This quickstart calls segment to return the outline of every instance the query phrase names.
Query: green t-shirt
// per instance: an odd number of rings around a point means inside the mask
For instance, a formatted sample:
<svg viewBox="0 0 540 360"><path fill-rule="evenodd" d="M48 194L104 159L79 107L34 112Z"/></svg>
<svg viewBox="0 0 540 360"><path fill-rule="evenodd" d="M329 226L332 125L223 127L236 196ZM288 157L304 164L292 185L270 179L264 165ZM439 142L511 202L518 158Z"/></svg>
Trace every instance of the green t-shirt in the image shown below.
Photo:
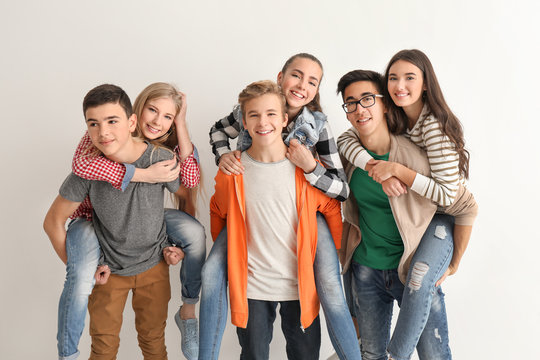
<svg viewBox="0 0 540 360"><path fill-rule="evenodd" d="M353 258L357 263L379 270L387 270L397 268L404 249L403 243L392 212L388 198L382 189L382 185L373 180L366 171L356 168L352 176L350 182L350 187L359 208L359 225L362 237L362 241L355 250ZM368 151L374 159L388 161L388 154L382 155L378 155Z"/></svg>

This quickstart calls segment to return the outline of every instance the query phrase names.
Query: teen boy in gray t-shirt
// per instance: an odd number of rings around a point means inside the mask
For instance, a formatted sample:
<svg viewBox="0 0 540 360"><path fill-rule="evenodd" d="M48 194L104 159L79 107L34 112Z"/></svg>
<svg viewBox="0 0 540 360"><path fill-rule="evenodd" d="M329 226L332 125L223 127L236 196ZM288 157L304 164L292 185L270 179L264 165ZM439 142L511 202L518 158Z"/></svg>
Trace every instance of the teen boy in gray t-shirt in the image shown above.
<svg viewBox="0 0 540 360"><path fill-rule="evenodd" d="M66 179L62 185L59 192L62 197L74 202L82 202L88 194L90 198L94 209L93 223L102 251L100 263L108 265L112 274L127 276L143 272L154 266L163 258L162 253L163 249L171 245L167 240L164 218L163 203L163 191L165 187L171 192L177 191L179 187L179 178L169 183L137 183L131 182L122 193L106 182L86 180L71 173ZM145 168L156 162L172 159L173 155L170 151L146 143L147 147L142 156L131 164L138 168Z"/></svg>
<svg viewBox="0 0 540 360"><path fill-rule="evenodd" d="M90 333L92 340L90 359L116 358L123 311L129 291L133 291L132 304L135 314L139 345L145 358L167 358L164 336L168 303L170 296L169 269L163 258L170 264L176 264L180 260L173 248L163 249L168 245L163 217L163 188L176 192L179 186L179 180L164 184L133 183L123 192L116 190L108 183L81 179L71 173L65 181L45 218L44 227L56 252L63 262L67 262L65 221L88 195L93 205L93 221L102 252L102 263L106 265L99 267L96 276L96 284L88 302L90 317ZM82 103L89 135L93 144L105 157L120 163L131 163L138 167L146 167L155 162L174 157L171 152L153 146L131 136L137 124L129 99L123 90L113 85L102 85L90 90Z"/></svg>

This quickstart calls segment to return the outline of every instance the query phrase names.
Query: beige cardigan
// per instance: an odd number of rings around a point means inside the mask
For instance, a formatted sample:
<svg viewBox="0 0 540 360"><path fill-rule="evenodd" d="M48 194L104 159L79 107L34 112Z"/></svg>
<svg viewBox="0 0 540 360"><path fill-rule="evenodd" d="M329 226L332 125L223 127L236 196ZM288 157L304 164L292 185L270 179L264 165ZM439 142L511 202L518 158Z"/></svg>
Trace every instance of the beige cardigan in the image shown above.
<svg viewBox="0 0 540 360"><path fill-rule="evenodd" d="M433 216L437 210L437 204L413 191L409 191L398 197L390 197L389 201L394 218L404 244L404 251L398 266L398 273L401 281L405 283L409 265L422 237L431 221ZM342 241L339 255L344 273L348 269L354 252L361 240L361 235L358 223L359 219L359 210L355 199L352 195L343 204L344 221ZM396 136L391 134L389 161L400 163L417 172L426 176L430 175L430 167L425 152L403 136ZM445 209L444 212L455 217L458 224L471 226L477 213L478 208L473 196L467 189L461 186L458 192L456 199L450 208ZM355 167L345 159L341 158L349 181L355 169Z"/></svg>

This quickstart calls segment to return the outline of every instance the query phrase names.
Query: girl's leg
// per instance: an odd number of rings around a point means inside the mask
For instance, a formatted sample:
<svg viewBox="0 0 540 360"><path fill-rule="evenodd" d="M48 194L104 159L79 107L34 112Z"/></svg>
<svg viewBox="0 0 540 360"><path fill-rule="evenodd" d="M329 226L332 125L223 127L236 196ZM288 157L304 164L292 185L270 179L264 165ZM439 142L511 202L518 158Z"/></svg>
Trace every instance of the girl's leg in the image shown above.
<svg viewBox="0 0 540 360"><path fill-rule="evenodd" d="M184 212L174 209L165 209L165 218L167 233L170 241L179 247L184 251L185 256L181 264L180 273L180 277L183 307L175 314L175 321L180 330L182 336L181 341L182 352L187 359L198 359L199 340L198 325L195 316L195 305L199 299L199 294L201 286L201 273L206 254L206 239L204 227L192 216Z"/></svg>
<svg viewBox="0 0 540 360"><path fill-rule="evenodd" d="M225 227L220 233L214 243L202 270L202 281L200 311L199 319L200 323L199 344L199 359L210 360L218 359L222 336L226 326L228 306L227 291L227 231Z"/></svg>
<svg viewBox="0 0 540 360"><path fill-rule="evenodd" d="M388 351L392 358L397 360L410 359L430 316L430 309L432 309L432 299L439 290L434 285L446 270L451 260L453 251L453 238L452 234L454 222L454 218L448 215L436 214L425 233L411 262L404 291L398 319L390 342L388 347ZM439 314L440 326L446 326L446 311ZM441 297L437 297L438 301L443 304L444 310L444 302Z"/></svg>
<svg viewBox="0 0 540 360"><path fill-rule="evenodd" d="M92 291L95 282L94 277L100 255L100 250L98 241L94 231L93 223L83 218L78 218L71 222L67 231L66 245L67 257L66 278L59 303L58 318L58 331L57 335L59 359L75 359L79 356L78 345L83 330L87 309L88 297Z"/></svg>
<svg viewBox="0 0 540 360"><path fill-rule="evenodd" d="M194 304L198 302L201 285L201 274L206 255L206 239L205 230L198 220L186 213L175 209L165 209L165 218L167 233L169 240L184 251L185 255L181 265L180 274L180 279L182 287L182 301L187 304Z"/></svg>
<svg viewBox="0 0 540 360"><path fill-rule="evenodd" d="M440 286L435 291L432 299L430 313L426 325L417 345L417 350L420 360L451 360L452 357L449 345L448 326L444 299L444 295Z"/></svg>
<svg viewBox="0 0 540 360"><path fill-rule="evenodd" d="M340 271L340 267L335 246L327 224L322 214L317 213L318 238L316 255L314 265L315 282L320 302L322 306L324 313L330 338L336 352L340 359L360 359L360 351L357 338L356 333L349 309L345 300L341 282Z"/></svg>

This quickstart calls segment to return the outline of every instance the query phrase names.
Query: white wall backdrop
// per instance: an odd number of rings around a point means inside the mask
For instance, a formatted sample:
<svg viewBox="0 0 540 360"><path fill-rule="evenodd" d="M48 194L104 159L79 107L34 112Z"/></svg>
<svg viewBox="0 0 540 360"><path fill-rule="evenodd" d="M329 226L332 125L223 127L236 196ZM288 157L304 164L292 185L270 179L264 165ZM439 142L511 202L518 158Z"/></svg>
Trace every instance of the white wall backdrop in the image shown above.
<svg viewBox="0 0 540 360"><path fill-rule="evenodd" d="M53 359L56 355L56 313L65 271L42 229L43 218L69 168L73 151L85 128L81 108L82 98L90 88L105 82L121 85L133 99L147 84L157 81L173 82L188 95L188 119L191 135L200 152L207 198L199 204L201 222L209 228L208 202L216 169L208 142L210 124L230 112L239 91L252 80L274 79L286 59L296 52L311 52L320 58L326 70L320 90L323 106L336 136L349 127L334 90L339 78L346 72L359 68L383 71L389 58L402 48L421 48L432 60L448 103L464 124L467 145L472 155L470 188L481 206L473 237L459 272L444 283L454 359L513 359L534 357L540 317L537 259L539 255L538 209L540 188L538 137L540 130L538 90L540 85L538 3L531 1L347 1L161 1L18 1L0 0L0 105L3 127L0 148L4 158L1 175L1 236L0 359ZM181 358L179 332L171 318L180 299L177 267L171 269L174 290L166 336L171 360ZM131 307L127 305L119 359L140 359ZM222 359L236 359L240 352L234 329L229 322L221 351ZM284 342L276 323L271 359L285 359ZM82 360L89 355L90 339L86 328L80 346ZM321 358L333 352L324 328Z"/></svg>

